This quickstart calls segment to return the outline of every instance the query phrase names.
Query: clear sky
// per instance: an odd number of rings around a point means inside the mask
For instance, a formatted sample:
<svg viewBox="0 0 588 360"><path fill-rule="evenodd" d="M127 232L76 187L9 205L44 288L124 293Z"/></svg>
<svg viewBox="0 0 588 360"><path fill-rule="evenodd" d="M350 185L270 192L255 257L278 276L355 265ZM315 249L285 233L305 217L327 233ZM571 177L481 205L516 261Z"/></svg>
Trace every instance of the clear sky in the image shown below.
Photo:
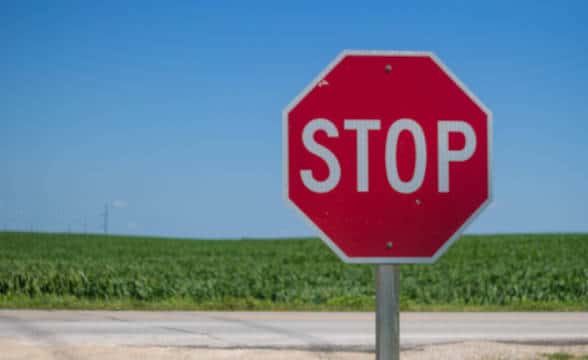
<svg viewBox="0 0 588 360"><path fill-rule="evenodd" d="M314 234L298 214L285 205L282 195L281 150L281 111L342 49L431 50L494 112L494 203L467 230L476 233L531 232L587 232L588 224L588 1L342 2L338 1L199 2L91 1L3 2L0 17L0 227L52 231L100 231L104 204L109 203L112 233L198 237L289 236Z"/></svg>

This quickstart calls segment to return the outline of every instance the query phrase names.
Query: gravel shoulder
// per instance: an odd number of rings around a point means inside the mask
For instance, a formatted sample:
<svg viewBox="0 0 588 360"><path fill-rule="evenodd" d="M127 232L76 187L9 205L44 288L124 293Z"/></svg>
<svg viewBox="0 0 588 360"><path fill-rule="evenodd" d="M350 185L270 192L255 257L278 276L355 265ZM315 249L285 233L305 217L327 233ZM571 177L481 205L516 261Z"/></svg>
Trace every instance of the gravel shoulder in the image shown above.
<svg viewBox="0 0 588 360"><path fill-rule="evenodd" d="M241 360L250 359L263 360L278 359L301 360L316 360L321 359L344 360L356 359L361 360L374 359L374 354L370 352L331 352L261 349L216 349L177 347L153 347L107 346L85 345L76 346L58 345L42 345L16 341L9 339L0 339L1 358L5 360L96 360L100 359L121 360L133 359L150 360L187 360L206 359L215 360L236 359ZM402 351L401 358L407 360L506 360L548 359L545 355L562 352L574 355L588 355L588 345L574 346L550 346L507 344L488 342L466 342L461 343L426 346L409 350Z"/></svg>

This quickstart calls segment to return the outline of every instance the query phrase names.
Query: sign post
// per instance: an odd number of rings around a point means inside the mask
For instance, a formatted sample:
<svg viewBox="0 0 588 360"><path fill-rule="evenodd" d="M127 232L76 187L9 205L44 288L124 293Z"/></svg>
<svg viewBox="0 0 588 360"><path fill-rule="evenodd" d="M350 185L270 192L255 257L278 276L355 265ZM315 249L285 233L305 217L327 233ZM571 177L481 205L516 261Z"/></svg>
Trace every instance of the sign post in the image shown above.
<svg viewBox="0 0 588 360"><path fill-rule="evenodd" d="M400 287L400 272L399 265L385 264L376 266L376 360L399 360L400 348L399 335L400 337L399 324L399 309Z"/></svg>
<svg viewBox="0 0 588 360"><path fill-rule="evenodd" d="M433 263L448 249L466 227L491 202L491 160L492 126L491 113L434 54L425 52L367 51L344 51L333 61L284 109L283 116L283 163L286 199L317 231L325 243L345 262L376 264L376 301L377 305L376 330L376 350L378 360L399 359L399 264L414 263Z"/></svg>

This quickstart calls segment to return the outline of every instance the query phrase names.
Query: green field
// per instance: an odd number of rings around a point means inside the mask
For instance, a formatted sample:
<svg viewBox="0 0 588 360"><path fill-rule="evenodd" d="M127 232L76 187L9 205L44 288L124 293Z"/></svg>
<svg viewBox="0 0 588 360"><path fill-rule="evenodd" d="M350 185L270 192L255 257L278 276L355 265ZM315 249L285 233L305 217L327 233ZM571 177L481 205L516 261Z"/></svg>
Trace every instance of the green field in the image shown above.
<svg viewBox="0 0 588 360"><path fill-rule="evenodd" d="M191 240L64 234L8 233L0 233L0 308L173 309L340 310L372 310L374 306L374 265L347 265L338 260L322 242L316 239L264 240ZM588 310L588 234L546 234L531 235L463 236L435 265L403 265L401 269L401 308L405 310Z"/></svg>

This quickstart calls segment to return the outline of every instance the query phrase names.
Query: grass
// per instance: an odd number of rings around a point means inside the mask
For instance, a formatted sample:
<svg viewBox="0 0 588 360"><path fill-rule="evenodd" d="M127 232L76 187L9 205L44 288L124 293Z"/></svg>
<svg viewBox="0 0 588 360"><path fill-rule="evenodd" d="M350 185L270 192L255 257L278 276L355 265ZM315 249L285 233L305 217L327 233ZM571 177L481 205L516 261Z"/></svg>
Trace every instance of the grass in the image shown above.
<svg viewBox="0 0 588 360"><path fill-rule="evenodd" d="M370 311L374 309L374 265L344 265L318 239L234 240L191 240L67 234L0 233L0 308L70 309L259 310L317 310ZM544 234L526 235L464 236L434 265L403 265L401 269L401 309L416 311L588 311L588 234Z"/></svg>
<svg viewBox="0 0 588 360"><path fill-rule="evenodd" d="M559 353L545 354L546 359L549 360L588 360L588 355L575 356L571 354L567 353L557 352Z"/></svg>

